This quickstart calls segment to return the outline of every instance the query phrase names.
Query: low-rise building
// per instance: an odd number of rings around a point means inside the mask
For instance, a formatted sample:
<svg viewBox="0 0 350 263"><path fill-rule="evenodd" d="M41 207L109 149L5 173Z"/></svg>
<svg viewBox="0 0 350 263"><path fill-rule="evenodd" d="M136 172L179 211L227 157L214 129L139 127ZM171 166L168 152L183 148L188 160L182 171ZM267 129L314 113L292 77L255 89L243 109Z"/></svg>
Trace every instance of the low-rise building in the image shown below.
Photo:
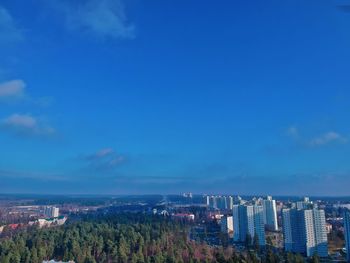
<svg viewBox="0 0 350 263"><path fill-rule="evenodd" d="M178 213L176 214L171 215L175 218L180 219L182 219L191 220L191 221L195 219L195 215L194 214L186 213Z"/></svg>
<svg viewBox="0 0 350 263"><path fill-rule="evenodd" d="M60 216L56 218L51 218L39 219L33 222L29 222L33 224L39 224L37 225L41 228L44 227L48 227L56 225L56 226L61 225L62 225L66 222L67 218L63 216Z"/></svg>

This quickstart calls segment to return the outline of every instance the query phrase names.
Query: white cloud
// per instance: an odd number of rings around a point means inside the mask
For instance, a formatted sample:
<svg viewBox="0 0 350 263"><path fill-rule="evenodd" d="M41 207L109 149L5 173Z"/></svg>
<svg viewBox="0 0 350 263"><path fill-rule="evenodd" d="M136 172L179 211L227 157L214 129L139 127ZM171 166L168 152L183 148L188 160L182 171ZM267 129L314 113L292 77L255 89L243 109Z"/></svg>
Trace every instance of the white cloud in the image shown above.
<svg viewBox="0 0 350 263"><path fill-rule="evenodd" d="M24 81L22 80L12 80L6 82L0 83L0 99L7 99L20 98L24 97L25 93L25 89L26 85Z"/></svg>
<svg viewBox="0 0 350 263"><path fill-rule="evenodd" d="M49 136L55 134L56 130L42 121L28 114L14 114L4 119L0 123L0 129L13 133L17 135L32 136Z"/></svg>
<svg viewBox="0 0 350 263"><path fill-rule="evenodd" d="M124 10L121 0L86 0L82 1L55 1L55 8L63 13L67 28L74 30L78 30L92 34L104 38L133 38L135 33L134 26L128 22Z"/></svg>
<svg viewBox="0 0 350 263"><path fill-rule="evenodd" d="M0 43L10 43L18 41L22 39L23 37L19 29L17 28L13 18L9 12L8 11L8 10L1 6L0 7Z"/></svg>
<svg viewBox="0 0 350 263"><path fill-rule="evenodd" d="M26 89L26 84L23 80L19 79L14 79L16 80L12 80L0 83L0 102L4 102L4 101L8 102L11 101L11 102L20 100L37 106L44 107L48 107L51 103L52 105L53 98L51 97L44 97L34 98L27 94Z"/></svg>
<svg viewBox="0 0 350 263"><path fill-rule="evenodd" d="M330 131L312 139L309 141L309 145L314 146L320 146L335 142L341 143L345 143L349 140L347 138L343 136L336 132Z"/></svg>

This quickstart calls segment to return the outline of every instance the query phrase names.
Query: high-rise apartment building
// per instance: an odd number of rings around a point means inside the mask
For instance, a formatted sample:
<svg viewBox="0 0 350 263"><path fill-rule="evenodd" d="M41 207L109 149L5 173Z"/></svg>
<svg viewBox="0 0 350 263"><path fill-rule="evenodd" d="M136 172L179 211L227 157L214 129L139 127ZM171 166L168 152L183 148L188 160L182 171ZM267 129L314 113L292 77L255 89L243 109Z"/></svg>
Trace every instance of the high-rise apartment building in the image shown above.
<svg viewBox="0 0 350 263"><path fill-rule="evenodd" d="M227 205L227 209L228 209L232 210L234 201L232 196L228 196L227 200L228 198Z"/></svg>
<svg viewBox="0 0 350 263"><path fill-rule="evenodd" d="M228 209L232 209L233 203L233 198L230 196L206 196L205 201L205 203L209 208L216 209L224 210Z"/></svg>
<svg viewBox="0 0 350 263"><path fill-rule="evenodd" d="M325 211L320 209L313 209L312 212L313 217L313 221L315 232L316 251L319 256L323 257L327 257L328 255L328 244L327 231L326 224Z"/></svg>
<svg viewBox="0 0 350 263"><path fill-rule="evenodd" d="M224 210L227 209L227 200L226 196L219 196L216 198L217 202L217 206L216 208Z"/></svg>
<svg viewBox="0 0 350 263"><path fill-rule="evenodd" d="M55 207L52 207L48 206L44 208L44 215L51 218L58 217L59 215L59 208Z"/></svg>
<svg viewBox="0 0 350 263"><path fill-rule="evenodd" d="M253 241L256 235L261 246L265 246L265 235L263 215L263 207L256 205L233 205L233 216L234 234L233 238L235 242L245 242L248 236L250 236L252 241Z"/></svg>
<svg viewBox="0 0 350 263"><path fill-rule="evenodd" d="M350 262L350 211L346 211L344 214L344 232L346 244L347 258L347 262Z"/></svg>
<svg viewBox="0 0 350 263"><path fill-rule="evenodd" d="M276 202L277 201L273 200L271 196L268 196L266 200L262 200L263 210L264 219L264 223L266 227L268 230L277 231L278 229L277 215Z"/></svg>
<svg viewBox="0 0 350 263"><path fill-rule="evenodd" d="M205 196L205 202L206 206L209 206L210 204L210 196L206 195L208 196Z"/></svg>
<svg viewBox="0 0 350 263"><path fill-rule="evenodd" d="M283 229L285 250L287 251L304 254L309 257L315 254L321 257L327 257L328 255L327 239L325 215L324 210L314 209L282 209Z"/></svg>
<svg viewBox="0 0 350 263"><path fill-rule="evenodd" d="M221 231L225 233L228 233L233 232L233 217L231 216L223 216L221 219Z"/></svg>
<svg viewBox="0 0 350 263"><path fill-rule="evenodd" d="M296 202L296 208L299 209L310 209L312 207L312 203L309 198L310 197L304 197L302 201L300 201Z"/></svg>
<svg viewBox="0 0 350 263"><path fill-rule="evenodd" d="M217 208L217 203L216 196L210 196L209 199L209 207L212 208Z"/></svg>
<svg viewBox="0 0 350 263"><path fill-rule="evenodd" d="M52 213L52 217L58 217L59 215L59 208L55 207L53 207Z"/></svg>

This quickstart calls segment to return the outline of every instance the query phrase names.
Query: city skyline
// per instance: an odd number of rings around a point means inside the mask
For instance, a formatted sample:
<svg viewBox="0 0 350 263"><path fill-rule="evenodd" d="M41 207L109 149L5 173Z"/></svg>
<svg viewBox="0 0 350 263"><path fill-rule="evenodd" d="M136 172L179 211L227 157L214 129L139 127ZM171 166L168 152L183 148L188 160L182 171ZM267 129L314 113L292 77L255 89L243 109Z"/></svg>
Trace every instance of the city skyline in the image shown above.
<svg viewBox="0 0 350 263"><path fill-rule="evenodd" d="M2 193L75 194L161 194L187 192L212 194L267 195L349 196L350 170L349 82L348 71L350 64L350 14L343 7L350 4L346 1L333 2L329 1L289 2L272 1L264 2L224 1L220 4L209 1L198 3L193 1L147 2L132 0L23 1L3 0L0 5L0 176Z"/></svg>

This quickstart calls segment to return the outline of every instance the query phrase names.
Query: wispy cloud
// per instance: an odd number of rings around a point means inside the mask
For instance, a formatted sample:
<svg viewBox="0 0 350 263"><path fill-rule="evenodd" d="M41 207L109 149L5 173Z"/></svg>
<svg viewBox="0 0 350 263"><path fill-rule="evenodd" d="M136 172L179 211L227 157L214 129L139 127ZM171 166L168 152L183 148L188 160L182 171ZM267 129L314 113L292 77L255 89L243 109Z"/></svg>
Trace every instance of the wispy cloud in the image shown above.
<svg viewBox="0 0 350 263"><path fill-rule="evenodd" d="M336 132L331 131L326 133L325 133L317 137L313 138L309 141L309 145L314 146L320 146L336 142L339 143L347 143L348 141L349 140L345 137Z"/></svg>
<svg viewBox="0 0 350 263"><path fill-rule="evenodd" d="M288 127L286 131L286 134L291 137L295 139L297 139L299 136L299 131L297 127L293 125L293 126Z"/></svg>
<svg viewBox="0 0 350 263"><path fill-rule="evenodd" d="M56 130L41 120L28 114L14 114L0 121L0 128L4 131L17 135L22 136L50 136L55 134Z"/></svg>
<svg viewBox="0 0 350 263"><path fill-rule="evenodd" d="M25 95L25 89L26 85L23 80L17 79L19 80L13 80L1 83L0 84L0 98L1 100L8 99L14 99L23 98Z"/></svg>
<svg viewBox="0 0 350 263"><path fill-rule="evenodd" d="M89 169L93 168L95 170L112 170L116 167L124 163L126 160L125 156L121 155L116 152L111 148L104 148L99 150L92 154L83 155L78 158L84 160L87 164Z"/></svg>
<svg viewBox="0 0 350 263"><path fill-rule="evenodd" d="M64 17L66 25L70 30L77 30L91 34L92 34L98 37L119 39L126 38L133 38L135 35L135 29L133 25L129 23L125 14L124 7L121 0L85 0L81 1L54 1L54 6Z"/></svg>
<svg viewBox="0 0 350 263"><path fill-rule="evenodd" d="M22 33L21 32L17 27L15 22L8 10L1 6L0 7L0 43L12 43L20 40L23 39Z"/></svg>
<svg viewBox="0 0 350 263"><path fill-rule="evenodd" d="M90 160L95 160L104 158L109 156L113 154L114 154L114 150L111 148L105 148L100 150L99 150L96 152L92 154L87 155L86 154L85 159Z"/></svg>
<svg viewBox="0 0 350 263"><path fill-rule="evenodd" d="M110 160L109 165L113 167L118 165L124 163L126 159L124 156L118 155L120 156L116 156Z"/></svg>
<svg viewBox="0 0 350 263"><path fill-rule="evenodd" d="M339 133L334 131L330 131L323 133L323 134L307 138L300 133L298 128L295 126L291 126L286 130L286 134L297 142L307 147L315 147L322 146L334 143L339 143L343 144L348 142L348 138L346 136L342 135Z"/></svg>

